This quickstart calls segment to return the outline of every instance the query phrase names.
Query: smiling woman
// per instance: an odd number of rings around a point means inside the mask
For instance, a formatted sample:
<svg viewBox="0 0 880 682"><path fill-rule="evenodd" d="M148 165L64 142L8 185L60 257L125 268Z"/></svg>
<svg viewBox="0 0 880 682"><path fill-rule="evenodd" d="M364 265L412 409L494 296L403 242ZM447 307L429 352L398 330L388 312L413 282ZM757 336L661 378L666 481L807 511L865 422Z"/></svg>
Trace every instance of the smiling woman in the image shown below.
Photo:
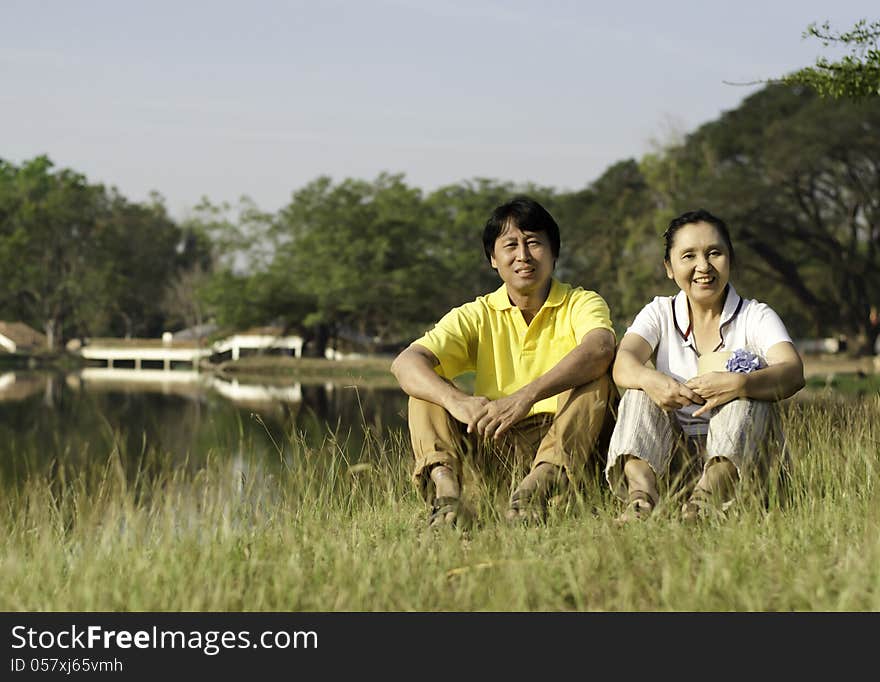
<svg viewBox="0 0 880 682"><path fill-rule="evenodd" d="M749 473L765 470L783 457L784 448L774 403L795 394L804 384L803 364L781 320L767 304L740 297L729 280L735 252L725 223L704 209L683 214L671 222L665 234L665 269L681 290L675 297L657 297L642 310L621 340L613 370L616 383L626 389L609 450L606 477L614 492L628 503L620 521L647 517L659 501L658 478L668 477L676 453L685 460L685 470L695 460L702 464L701 474L681 512L686 520L693 520L712 508L725 508L733 502L735 484ZM755 358L746 367L712 364L714 358ZM763 452L762 445L771 445L772 452ZM646 366L653 356L654 368Z"/></svg>
<svg viewBox="0 0 880 682"><path fill-rule="evenodd" d="M729 281L733 255L733 250L727 231L709 222L700 221L670 228L670 233L667 237L667 254L665 260L667 276L672 279L695 305L711 309L719 299Z"/></svg>

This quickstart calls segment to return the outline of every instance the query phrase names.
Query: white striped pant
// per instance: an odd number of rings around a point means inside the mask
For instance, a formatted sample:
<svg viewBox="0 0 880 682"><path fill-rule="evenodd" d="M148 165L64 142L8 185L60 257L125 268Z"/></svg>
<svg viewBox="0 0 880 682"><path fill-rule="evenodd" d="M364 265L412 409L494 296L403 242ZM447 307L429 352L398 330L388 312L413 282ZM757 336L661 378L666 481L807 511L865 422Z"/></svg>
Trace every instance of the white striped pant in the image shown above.
<svg viewBox="0 0 880 682"><path fill-rule="evenodd" d="M622 470L627 454L648 462L659 480L668 476L670 464L677 446L684 445L690 452L699 452L704 464L713 458L720 457L731 460L741 477L758 462L763 448L773 436L782 442L776 403L747 399L734 400L715 409L709 421L708 437L687 437L682 431L674 412L664 412L643 390L627 389L619 404L617 421L610 443L605 474L612 491L623 500L627 499L627 484Z"/></svg>

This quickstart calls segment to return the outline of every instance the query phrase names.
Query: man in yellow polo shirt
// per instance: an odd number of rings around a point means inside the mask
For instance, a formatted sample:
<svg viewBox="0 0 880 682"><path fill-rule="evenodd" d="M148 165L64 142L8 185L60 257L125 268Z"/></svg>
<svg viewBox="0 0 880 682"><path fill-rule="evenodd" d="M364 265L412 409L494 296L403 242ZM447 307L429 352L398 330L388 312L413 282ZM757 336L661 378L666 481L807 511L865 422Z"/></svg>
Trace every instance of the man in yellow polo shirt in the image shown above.
<svg viewBox="0 0 880 682"><path fill-rule="evenodd" d="M415 459L414 479L431 508L430 525L454 524L459 517L463 458L469 453L473 464L513 468L517 462L531 462L531 469L512 494L506 516L511 520L543 518L547 501L572 481L577 482L585 474L591 457L604 457L618 395L609 373L616 345L607 304L597 293L558 282L552 277L561 246L558 226L546 209L529 197L518 197L494 210L484 228L483 243L487 258L504 282L498 290L451 310L432 329L399 354L391 369L409 399L409 424ZM462 391L451 380L469 370L475 372L474 396Z"/></svg>

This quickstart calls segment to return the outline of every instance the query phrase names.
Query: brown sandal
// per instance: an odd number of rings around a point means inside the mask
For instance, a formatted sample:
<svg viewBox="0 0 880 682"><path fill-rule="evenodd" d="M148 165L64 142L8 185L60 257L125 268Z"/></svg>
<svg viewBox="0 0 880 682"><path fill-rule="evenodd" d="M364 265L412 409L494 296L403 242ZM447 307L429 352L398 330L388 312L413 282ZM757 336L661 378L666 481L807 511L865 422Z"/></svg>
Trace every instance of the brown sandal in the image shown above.
<svg viewBox="0 0 880 682"><path fill-rule="evenodd" d="M446 526L455 526L458 520L460 504L459 498L455 497L438 497L433 500L429 517L429 527L434 528ZM454 514L453 518L447 521L446 515L451 513Z"/></svg>
<svg viewBox="0 0 880 682"><path fill-rule="evenodd" d="M506 520L510 523L540 524L546 521L546 500L539 500L540 497L535 490L526 490L519 488L512 493L506 514Z"/></svg>
<svg viewBox="0 0 880 682"><path fill-rule="evenodd" d="M563 468L543 461L525 477L510 497L506 514L506 520L511 523L541 524L547 521L548 505L553 497L563 492L567 487L567 479Z"/></svg>
<svg viewBox="0 0 880 682"><path fill-rule="evenodd" d="M639 490L629 491L626 509L617 517L616 521L621 524L627 523L631 521L645 520L651 515L657 503L647 492Z"/></svg>
<svg viewBox="0 0 880 682"><path fill-rule="evenodd" d="M695 522L707 517L711 512L720 511L716 508L712 494L702 488L695 488L691 495L683 505L681 511L681 517L684 522L691 523Z"/></svg>

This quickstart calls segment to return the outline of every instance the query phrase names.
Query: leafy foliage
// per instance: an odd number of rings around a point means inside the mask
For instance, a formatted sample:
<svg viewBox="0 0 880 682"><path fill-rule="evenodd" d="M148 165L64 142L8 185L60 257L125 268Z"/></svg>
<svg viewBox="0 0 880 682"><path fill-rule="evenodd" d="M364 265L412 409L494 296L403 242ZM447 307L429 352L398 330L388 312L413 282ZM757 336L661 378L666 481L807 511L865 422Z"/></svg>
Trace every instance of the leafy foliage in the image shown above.
<svg viewBox="0 0 880 682"><path fill-rule="evenodd" d="M783 82L793 85L806 85L814 89L822 96L857 98L880 96L880 21L869 22L863 18L848 32L838 32L833 30L828 22L818 25L814 23L809 26L803 36L820 39L824 46L837 45L849 46L851 52L838 61L831 61L823 57L818 58L814 66L802 69L786 77Z"/></svg>
<svg viewBox="0 0 880 682"><path fill-rule="evenodd" d="M82 175L66 168L55 172L51 161L43 155L17 167L0 159L0 275L5 283L0 296L0 312L6 319L19 319L45 331L51 349L64 339L78 335L158 335L163 330L164 316L161 302L166 284L176 271L187 267L196 255L177 225L168 217L158 196L149 204L134 204L100 185L90 185Z"/></svg>
<svg viewBox="0 0 880 682"><path fill-rule="evenodd" d="M773 298L772 303L799 331L826 335L838 331L859 339L865 349L872 347L878 331L870 315L880 284L880 103L821 99L807 89L774 85L748 98L741 107L698 129L663 161L680 175L676 184L663 190L669 203L685 208L704 206L727 220L736 246L740 246L739 271L747 293Z"/></svg>
<svg viewBox="0 0 880 682"><path fill-rule="evenodd" d="M373 351L391 350L420 335L446 311L497 287L500 281L482 253L481 231L492 209L518 194L530 194L546 206L561 225L562 247L556 273L561 280L599 292L608 301L618 333L653 296L675 292L662 269L663 228L675 214L705 206L729 224L737 251L736 284L743 294L766 301L779 312L794 336L847 334L860 350L869 351L878 335L880 269L880 99L821 98L808 87L773 84L746 99L741 106L654 153L612 164L595 182L577 192L559 193L550 188L478 178L442 187L427 195L406 183L402 175L383 174L372 180L318 178L293 193L289 203L276 213L263 212L246 196L235 206L204 201L179 225L169 218L159 196L138 205L71 170L55 170L47 157L39 157L18 167L0 160L0 316L39 326L58 342L76 335L157 335L163 331L214 321L227 330L274 324L305 335L309 354L322 355L328 342Z"/></svg>

